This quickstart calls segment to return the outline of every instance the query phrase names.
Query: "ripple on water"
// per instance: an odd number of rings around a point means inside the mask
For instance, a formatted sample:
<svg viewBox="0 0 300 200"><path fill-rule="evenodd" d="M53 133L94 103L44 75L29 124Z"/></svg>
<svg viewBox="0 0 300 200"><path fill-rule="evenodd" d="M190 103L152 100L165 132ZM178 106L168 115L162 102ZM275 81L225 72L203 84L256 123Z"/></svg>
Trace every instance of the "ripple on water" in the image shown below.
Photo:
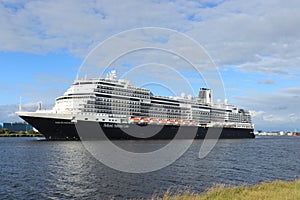
<svg viewBox="0 0 300 200"><path fill-rule="evenodd" d="M5 199L105 199L113 197L116 199L149 197L155 194L163 194L169 187L173 191L179 191L187 188L191 191L201 193L215 184L227 184L231 185L254 184L263 181L271 181L277 179L292 180L300 176L300 144L300 137L269 137L250 140L221 140L205 159L197 158L202 141L196 141L185 154L170 166L155 172L143 174L132 174L119 172L109 168L100 163L87 152L80 142L71 142L39 141L34 138L0 138L0 186L0 198ZM146 152L164 146L163 141L135 142L118 141L117 144L126 149L133 148L141 152Z"/></svg>

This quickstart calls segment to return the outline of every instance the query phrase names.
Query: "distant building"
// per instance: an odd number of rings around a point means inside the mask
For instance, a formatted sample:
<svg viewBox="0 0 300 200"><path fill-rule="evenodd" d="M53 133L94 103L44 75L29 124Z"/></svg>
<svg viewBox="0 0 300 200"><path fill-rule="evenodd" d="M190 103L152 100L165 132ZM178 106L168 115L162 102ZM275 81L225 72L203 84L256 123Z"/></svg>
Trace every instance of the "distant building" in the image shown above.
<svg viewBox="0 0 300 200"><path fill-rule="evenodd" d="M1 123L0 125L0 129L4 128L3 127Z"/></svg>
<svg viewBox="0 0 300 200"><path fill-rule="evenodd" d="M26 123L3 123L3 129L9 129L7 130L16 132L20 131L26 131L33 130L33 128L30 124Z"/></svg>

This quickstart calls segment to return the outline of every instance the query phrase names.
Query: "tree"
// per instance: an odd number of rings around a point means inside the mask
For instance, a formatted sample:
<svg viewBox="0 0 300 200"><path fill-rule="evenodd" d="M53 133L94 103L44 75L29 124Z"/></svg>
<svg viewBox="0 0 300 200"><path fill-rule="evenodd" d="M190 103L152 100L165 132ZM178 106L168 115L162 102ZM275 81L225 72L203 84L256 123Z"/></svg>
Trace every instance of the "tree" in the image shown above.
<svg viewBox="0 0 300 200"><path fill-rule="evenodd" d="M33 130L29 130L28 132L27 130L27 134L34 135L37 133Z"/></svg>
<svg viewBox="0 0 300 200"><path fill-rule="evenodd" d="M3 134L9 134L10 132L7 128L3 128L2 131Z"/></svg>

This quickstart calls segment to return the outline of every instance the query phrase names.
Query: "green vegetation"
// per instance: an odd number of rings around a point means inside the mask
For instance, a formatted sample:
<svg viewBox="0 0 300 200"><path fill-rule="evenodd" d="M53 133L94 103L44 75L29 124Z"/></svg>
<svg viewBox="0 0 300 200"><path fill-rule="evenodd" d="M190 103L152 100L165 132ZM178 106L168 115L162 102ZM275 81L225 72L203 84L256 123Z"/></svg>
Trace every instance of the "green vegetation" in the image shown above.
<svg viewBox="0 0 300 200"><path fill-rule="evenodd" d="M26 132L22 131L16 132L12 132L5 128L4 129L0 129L0 137L42 137L43 135L41 133L33 131L34 130L30 130Z"/></svg>
<svg viewBox="0 0 300 200"><path fill-rule="evenodd" d="M263 183L253 186L247 186L225 187L224 185L220 185L208 190L208 191L201 195L193 193L188 191L181 193L171 195L169 190L167 191L162 198L158 197L152 197L152 200L202 200L260 200L296 200L300 199L300 180L290 182L280 181L276 181L269 183Z"/></svg>

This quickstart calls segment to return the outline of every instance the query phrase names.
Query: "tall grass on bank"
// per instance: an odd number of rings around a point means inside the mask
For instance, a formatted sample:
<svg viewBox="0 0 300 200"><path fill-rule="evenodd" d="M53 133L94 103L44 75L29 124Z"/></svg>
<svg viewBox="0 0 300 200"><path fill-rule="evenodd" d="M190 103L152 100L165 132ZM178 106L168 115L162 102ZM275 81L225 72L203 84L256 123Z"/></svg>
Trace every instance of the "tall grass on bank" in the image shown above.
<svg viewBox="0 0 300 200"><path fill-rule="evenodd" d="M300 200L300 179L299 180L289 182L285 181L276 181L268 183L262 183L257 185L251 186L247 186L225 187L224 185L220 185L210 189L206 192L202 194L196 194L188 191L181 193L176 194L172 194L168 191L161 197L153 196L151 200Z"/></svg>

